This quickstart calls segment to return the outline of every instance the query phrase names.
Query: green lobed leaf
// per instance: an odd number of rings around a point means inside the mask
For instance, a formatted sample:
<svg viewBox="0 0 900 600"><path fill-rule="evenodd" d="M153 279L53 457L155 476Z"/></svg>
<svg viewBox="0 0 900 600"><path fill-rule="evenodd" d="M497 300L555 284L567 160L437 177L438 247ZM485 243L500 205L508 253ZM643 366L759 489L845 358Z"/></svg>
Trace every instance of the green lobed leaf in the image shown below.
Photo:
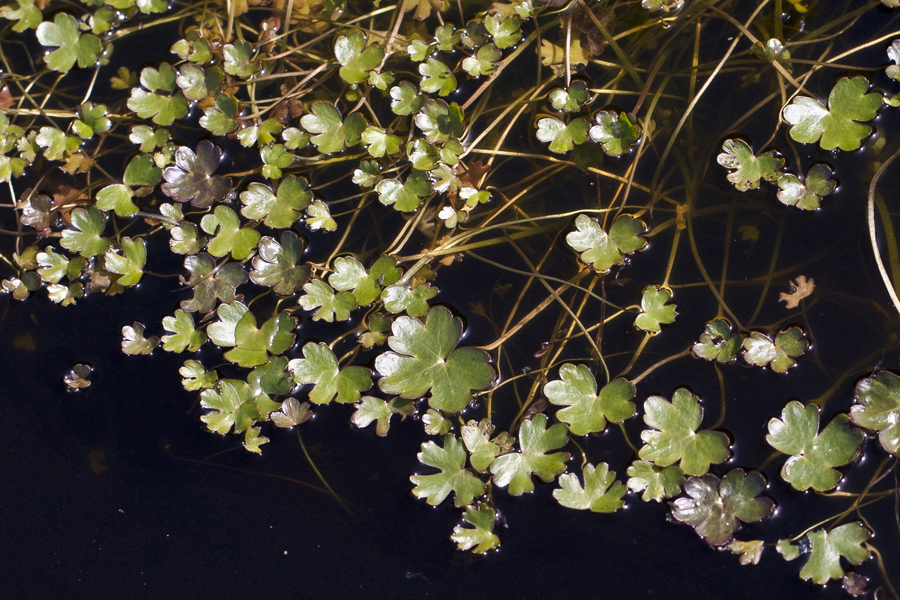
<svg viewBox="0 0 900 600"><path fill-rule="evenodd" d="M98 60L102 51L102 42L97 36L90 34L80 34L77 21L69 13L61 12L56 14L52 23L48 21L40 23L36 29L36 37L43 46L56 46L57 49L49 53L45 58L48 67L52 70L60 72L68 72L77 62L79 67L83 68L94 65Z"/></svg>
<svg viewBox="0 0 900 600"><path fill-rule="evenodd" d="M299 298L299 304L305 310L317 310L311 319L316 320L323 320L327 322L333 322L336 317L338 321L347 321L350 317L350 312L359 307L356 299L351 293L343 292L336 294L330 286L321 280L314 279L303 286L305 294Z"/></svg>
<svg viewBox="0 0 900 600"><path fill-rule="evenodd" d="M417 456L420 462L428 466L438 469L440 473L425 475L412 475L409 480L416 485L412 491L417 498L425 498L427 503L435 506L439 504L452 492L454 493L454 506L467 506L484 493L485 484L466 468L466 452L461 441L452 435L445 435L442 448L432 441L424 442Z"/></svg>
<svg viewBox="0 0 900 600"><path fill-rule="evenodd" d="M304 245L295 233L288 231L283 231L280 238L280 243L273 238L268 236L263 237L258 244L258 255L252 259L253 270L249 273L249 277L255 284L271 287L276 294L283 296L288 296L293 294L304 286L309 279L311 268L307 265L300 265Z"/></svg>
<svg viewBox="0 0 900 600"><path fill-rule="evenodd" d="M614 111L599 111L594 117L597 124L589 128L589 136L595 142L600 143L605 154L616 157L626 154L640 138L641 132L635 116L629 113L621 112L617 115Z"/></svg>
<svg viewBox="0 0 900 600"><path fill-rule="evenodd" d="M674 322L677 312L674 305L666 305L672 296L671 290L651 285L645 288L642 295L641 306L642 312L636 317L634 322L636 327L649 333L654 334L660 332L663 324L670 324Z"/></svg>
<svg viewBox="0 0 900 600"><path fill-rule="evenodd" d="M359 143L361 134L366 127L366 120L360 113L355 113L342 120L341 113L330 103L323 101L317 101L310 106L312 113L305 115L299 120L304 129L312 135L310 140L322 154L334 153Z"/></svg>
<svg viewBox="0 0 900 600"><path fill-rule="evenodd" d="M851 426L849 418L843 414L836 415L825 429L819 434L820 409L817 405L810 403L805 406L796 400L787 404L783 410L781 419L773 418L768 422L769 433L766 437L767 442L775 449L790 456L781 469L781 476L796 489L802 491L812 488L818 491L826 491L836 487L842 475L835 467L843 466L855 459L863 439L862 433Z"/></svg>
<svg viewBox="0 0 900 600"><path fill-rule="evenodd" d="M585 119L574 119L567 124L554 117L544 117L537 120L537 137L541 142L549 143L548 148L552 153L563 154L573 149L577 145L587 142L590 125Z"/></svg>
<svg viewBox="0 0 900 600"><path fill-rule="evenodd" d="M769 151L756 156L750 147L743 139L726 139L722 146L723 152L717 156L717 162L724 167L733 170L726 177L735 187L739 191L746 191L759 188L760 180L771 181L776 181L782 173L780 171L784 165L784 159L776 155L775 151Z"/></svg>
<svg viewBox="0 0 900 600"><path fill-rule="evenodd" d="M95 207L91 207L88 211L78 207L71 212L71 224L74 229L65 229L62 233L61 245L68 250L79 253L85 257L90 257L105 253L110 244L109 240L101 236L106 224L106 216Z"/></svg>
<svg viewBox="0 0 900 600"><path fill-rule="evenodd" d="M553 490L553 496L562 506L578 510L590 510L596 513L611 513L625 506L622 498L626 492L626 487L615 479L615 473L609 470L606 462L601 462L596 468L588 462L583 466L583 475L584 483L583 488L575 473L567 473L559 477L560 488Z"/></svg>
<svg viewBox="0 0 900 600"><path fill-rule="evenodd" d="M779 201L788 206L794 206L803 210L815 210L820 208L822 198L832 193L836 188L837 183L831 178L832 170L827 166L820 163L811 167L804 182L791 173L781 176L778 180L779 190L776 195Z"/></svg>
<svg viewBox="0 0 900 600"><path fill-rule="evenodd" d="M465 527L458 525L454 527L451 539L457 544L457 548L462 551L469 550L476 553L483 554L498 547L500 543L499 537L493 532L496 515L495 511L486 505L477 506L467 506L464 515L464 520L474 527Z"/></svg>
<svg viewBox="0 0 900 600"><path fill-rule="evenodd" d="M769 366L774 372L783 374L790 368L796 365L796 358L802 355L809 347L809 343L804 337L803 331L798 327L794 326L778 333L774 340L759 332L751 332L750 336L744 339L742 346L744 359L750 364L762 367Z"/></svg>
<svg viewBox="0 0 900 600"><path fill-rule="evenodd" d="M376 423L375 434L381 437L386 436L389 430L391 417L395 414L400 414L402 419L413 414L415 410L413 403L404 399L394 398L389 402L372 396L363 396L357 404L355 413L351 417L351 422L360 429L367 427L372 421Z"/></svg>
<svg viewBox="0 0 900 600"><path fill-rule="evenodd" d="M627 487L634 492L642 492L642 500L646 502L653 501L661 502L662 499L677 496L685 479L683 473L679 467L659 467L650 462L642 460L635 460L626 471L630 478L627 482Z"/></svg>
<svg viewBox="0 0 900 600"><path fill-rule="evenodd" d="M398 394L407 399L417 399L430 392L429 405L433 408L447 412L457 412L465 408L472 399L472 391L487 388L496 376L489 362L489 356L483 351L472 347L456 348L462 334L462 322L443 307L434 307L428 313L425 323L416 318L401 316L392 323L392 336L387 339L391 350L376 357L375 367L383 376L378 382L380 390L390 394Z"/></svg>
<svg viewBox="0 0 900 600"><path fill-rule="evenodd" d="M383 48L375 45L366 46L366 38L361 32L355 32L349 36L339 35L335 41L334 46L334 51L337 61L342 65L339 71L339 75L347 84L360 84L367 80L370 72L380 66L385 53Z"/></svg>
<svg viewBox="0 0 900 600"><path fill-rule="evenodd" d="M862 140L870 134L871 126L861 123L873 119L882 103L882 96L877 93L866 93L869 83L863 76L851 78L843 77L838 81L830 92L827 108L814 98L797 96L783 109L782 114L785 120L792 125L789 133L794 140L803 143L818 143L825 150L841 149L849 152L858 149L861 145Z"/></svg>
<svg viewBox="0 0 900 600"><path fill-rule="evenodd" d="M500 487L508 487L510 495L520 495L534 490L533 473L546 482L550 482L565 471L565 462L571 457L568 452L548 453L566 445L568 441L567 430L563 424L556 424L547 428L547 417L541 413L521 423L519 434L520 452L505 454L495 459L490 467L494 483Z"/></svg>
<svg viewBox="0 0 900 600"><path fill-rule="evenodd" d="M195 353L206 341L207 337L206 333L195 329L195 324L191 314L178 308L172 316L163 317L162 326L173 334L162 336L163 349L169 352L183 352L187 350Z"/></svg>
<svg viewBox="0 0 900 600"><path fill-rule="evenodd" d="M855 404L851 407L850 418L854 424L878 433L879 442L885 451L896 456L900 455L900 378L894 372L881 370L870 377L860 380L855 386Z"/></svg>
<svg viewBox="0 0 900 600"><path fill-rule="evenodd" d="M213 213L205 215L201 221L201 228L207 233L216 235L208 244L208 252L213 256L222 257L230 253L235 260L242 260L250 256L256 248L260 238L259 232L247 226L241 227L240 220L233 210L223 205L217 205Z"/></svg>
<svg viewBox="0 0 900 600"><path fill-rule="evenodd" d="M640 235L647 230L644 222L625 214L615 220L608 234L602 229L597 220L583 214L577 217L575 223L577 230L567 234L566 239L567 244L580 254L581 260L601 273L608 272L613 266L622 262L626 256L643 249L647 246L646 240Z"/></svg>
<svg viewBox="0 0 900 600"><path fill-rule="evenodd" d="M705 332L701 334L699 342L692 346L692 352L696 357L724 364L735 360L742 347L743 338L742 334L732 334L732 327L730 322L722 317L706 322Z"/></svg>
<svg viewBox="0 0 900 600"><path fill-rule="evenodd" d="M288 364L288 368L292 375L294 382L301 385L314 384L313 388L308 395L310 402L317 404L326 404L334 400L341 403L353 403L360 400L361 393L367 391L372 385L370 369L359 366L348 366L341 368L333 352L326 344L309 342L303 348L304 358L291 360Z"/></svg>
<svg viewBox="0 0 900 600"><path fill-rule="evenodd" d="M124 254L120 255L112 248L107 249L105 256L106 270L121 276L116 280L117 284L127 287L136 285L142 277L147 255L144 240L139 238L135 239L124 237L121 241L121 248Z"/></svg>
<svg viewBox="0 0 900 600"><path fill-rule="evenodd" d="M240 199L244 206L241 210L241 214L248 219L261 220L269 227L278 228L289 228L302 217L302 212L310 203L312 196L307 181L302 177L288 175L279 184L277 192L273 192L271 187L260 183L251 183L246 190L240 194Z"/></svg>
<svg viewBox="0 0 900 600"><path fill-rule="evenodd" d="M581 435L603 431L606 427L607 420L614 423L619 423L633 416L636 410L632 400L635 395L635 386L626 379L618 378L605 385L598 394L596 381L588 368L583 365L564 364L560 368L560 379L548 382L542 390L552 404L568 407L558 411L556 415L558 419L568 424L572 434Z"/></svg>
<svg viewBox="0 0 900 600"><path fill-rule="evenodd" d="M870 558L870 551L862 545L870 538L870 532L860 521L853 521L827 531L821 528L809 533L809 537L811 548L809 559L800 572L800 578L810 580L819 585L825 585L830 579L841 579L844 575L844 571L841 565L841 557L853 565L858 565Z"/></svg>
<svg viewBox="0 0 900 600"><path fill-rule="evenodd" d="M689 498L679 498L670 503L673 517L677 520L692 526L698 534L711 546L721 546L730 542L735 531L743 524L758 521L770 516L774 511L775 505L771 498L757 496L766 488L766 482L763 476L756 472L746 473L741 469L731 469L720 481L715 475L709 474L699 477L689 477L684 485L684 489Z"/></svg>
<svg viewBox="0 0 900 600"><path fill-rule="evenodd" d="M132 200L134 194L130 188L125 185L119 184L112 184L101 189L96 196L96 207L105 211L114 211L118 216L125 217L138 213L139 209Z"/></svg>
<svg viewBox="0 0 900 600"><path fill-rule="evenodd" d="M470 455L470 463L473 468L480 473L486 472L491 464L497 456L510 452L514 441L505 431L492 439L491 436L494 430L494 424L488 419L483 419L479 422L471 420L460 428L460 436Z"/></svg>
<svg viewBox="0 0 900 600"><path fill-rule="evenodd" d="M660 396L651 396L644 403L644 422L652 428L642 431L641 435L644 445L639 451L639 458L653 462L660 467L667 467L677 462L686 475L701 476L709 470L711 464L720 464L730 458L729 439L724 433L710 430L697 431L700 425L703 413L698 397L692 394L685 388L678 388L674 393L671 402Z"/></svg>

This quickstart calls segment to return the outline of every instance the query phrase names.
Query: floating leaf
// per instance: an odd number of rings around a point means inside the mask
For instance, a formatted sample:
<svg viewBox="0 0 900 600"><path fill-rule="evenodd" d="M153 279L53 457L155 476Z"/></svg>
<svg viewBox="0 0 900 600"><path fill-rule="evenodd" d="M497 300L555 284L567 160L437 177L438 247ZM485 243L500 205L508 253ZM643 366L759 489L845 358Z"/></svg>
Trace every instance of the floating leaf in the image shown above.
<svg viewBox="0 0 900 600"><path fill-rule="evenodd" d="M194 320L190 313L180 309L175 311L174 316L163 317L162 324L165 329L173 334L162 336L163 349L170 352L182 352L186 349L194 353L206 342L207 336L205 332L196 330Z"/></svg>
<svg viewBox="0 0 900 600"><path fill-rule="evenodd" d="M406 81L401 81L398 85L391 88L390 93L392 99L391 104L391 109L394 114L401 116L406 116L417 112L427 97L419 95L414 85Z"/></svg>
<svg viewBox="0 0 900 600"><path fill-rule="evenodd" d="M809 347L809 343L803 336L803 331L798 327L794 326L778 333L773 343L771 338L759 332L751 332L750 336L743 341L743 356L748 363L762 367L769 366L774 372L784 373L790 368L796 365L796 358L802 355Z"/></svg>
<svg viewBox="0 0 900 600"><path fill-rule="evenodd" d="M589 99L589 92L586 83L580 79L572 82L567 89L558 88L552 89L549 95L550 102L554 109L566 112L577 112Z"/></svg>
<svg viewBox="0 0 900 600"><path fill-rule="evenodd" d="M226 73L245 79L251 76L257 70L257 65L251 61L252 51L250 44L243 40L238 39L232 44L227 44L223 47L224 69Z"/></svg>
<svg viewBox="0 0 900 600"><path fill-rule="evenodd" d="M62 234L61 245L68 250L79 253L85 257L90 257L105 253L110 244L109 240L101 236L106 224L106 216L95 207L91 207L88 211L78 207L71 212L71 222L73 229L63 230Z"/></svg>
<svg viewBox="0 0 900 600"><path fill-rule="evenodd" d="M376 358L375 367L383 376L378 382L381 390L390 394L398 394L407 399L417 399L430 392L429 405L433 408L447 412L457 412L465 408L472 399L472 391L486 388L494 379L495 373L489 362L489 356L483 351L472 347L456 348L462 334L462 322L456 318L445 307L434 307L429 311L424 324L416 318L401 316L392 323L392 336L387 340L392 351L383 353Z"/></svg>
<svg viewBox="0 0 900 600"><path fill-rule="evenodd" d="M277 412L272 412L269 416L271 421L277 426L281 428L289 428L303 423L312 418L313 414L309 409L309 404L305 402L301 404L293 397L285 399L282 403L281 409Z"/></svg>
<svg viewBox="0 0 900 600"><path fill-rule="evenodd" d="M239 302L218 305L217 313L219 320L209 325L207 331L210 340L219 347L235 347L223 354L224 358L243 367L252 367L267 362L269 354L281 354L293 345L295 337L291 331L297 326L297 320L283 312L276 315L264 323L261 328L257 328L256 318L245 305Z"/></svg>
<svg viewBox="0 0 900 600"><path fill-rule="evenodd" d="M366 427L373 422L376 422L375 434L381 437L386 436L389 430L391 417L395 414L400 414L402 419L413 414L415 409L411 401L397 398L387 401L370 396L363 396L356 406L356 410L350 419L353 424L361 429Z"/></svg>
<svg viewBox="0 0 900 600"><path fill-rule="evenodd" d="M318 101L311 105L312 114L304 115L300 121L304 129L312 135L310 139L321 153L334 153L359 143L361 133L366 127L366 119L359 113L350 114L343 122L340 112L330 103L323 101Z"/></svg>
<svg viewBox="0 0 900 600"><path fill-rule="evenodd" d="M268 437L261 435L261 430L257 427L251 427L246 430L243 445L246 450L257 454L261 454L261 446L270 441Z"/></svg>
<svg viewBox="0 0 900 600"><path fill-rule="evenodd" d="M353 403L359 400L362 392L367 391L371 386L371 371L367 368L359 366L348 366L341 368L333 352L326 344L309 342L303 348L304 358L291 360L288 364L294 382L301 385L314 384L314 388L308 393L309 401L318 404L326 404L334 400L341 403Z"/></svg>
<svg viewBox="0 0 900 600"><path fill-rule="evenodd" d="M179 202L189 202L197 208L206 208L218 201L225 199L231 193L231 182L229 178L213 174L220 162L221 153L218 147L208 141L202 141L196 145L196 153L186 146L179 147L175 153L175 166L164 169L163 176L167 182L161 185L162 192Z"/></svg>
<svg viewBox="0 0 900 600"><path fill-rule="evenodd" d="M370 304L381 295L381 285L392 285L401 278L402 271L396 267L397 261L393 256L383 256L374 264L370 273L353 257L337 257L334 263L335 272L329 276L328 281L332 288L339 291L352 291L360 306Z"/></svg>
<svg viewBox="0 0 900 600"><path fill-rule="evenodd" d="M70 372L63 377L64 382L70 391L77 391L85 388L91 385L90 377L92 373L92 368L89 364L83 363L76 363Z"/></svg>
<svg viewBox="0 0 900 600"><path fill-rule="evenodd" d="M68 72L77 62L79 67L83 68L94 65L98 60L102 51L102 43L97 36L90 34L83 35L79 32L78 23L73 16L64 12L56 13L53 22L41 22L36 29L36 37L43 46L56 46L57 49L49 53L45 58L48 67L52 70L60 72Z"/></svg>
<svg viewBox="0 0 900 600"><path fill-rule="evenodd" d="M739 560L742 565L758 564L761 558L761 555L764 548L764 542L761 540L746 541L732 540L726 547L733 553L739 556Z"/></svg>
<svg viewBox="0 0 900 600"><path fill-rule="evenodd" d="M142 277L147 255L146 248L143 240L124 237L121 241L121 248L124 254L120 255L112 249L108 249L105 254L105 264L107 270L121 276L116 280L117 284L127 287L136 285Z"/></svg>
<svg viewBox="0 0 900 600"><path fill-rule="evenodd" d="M425 433L429 435L440 436L444 435L450 431L453 427L453 422L443 416L441 412L430 407L422 417L422 421Z"/></svg>
<svg viewBox="0 0 900 600"><path fill-rule="evenodd" d="M582 214L577 217L575 223L578 230L568 233L566 237L567 244L581 254L580 258L584 263L592 265L597 271L604 273L623 261L625 257L646 247L647 243L640 235L645 232L646 226L643 222L628 215L622 215L613 223L608 234L601 228L597 220Z"/></svg>
<svg viewBox="0 0 900 600"><path fill-rule="evenodd" d="M550 482L565 471L565 462L571 457L568 452L548 453L566 445L568 441L567 430L564 424L556 424L547 428L547 417L541 413L521 423L519 434L520 452L506 454L495 459L489 468L494 477L494 483L500 487L508 487L510 495L520 495L534 490L533 473L546 482Z"/></svg>
<svg viewBox="0 0 900 600"><path fill-rule="evenodd" d="M696 357L724 364L735 360L742 346L743 336L739 334L732 334L732 326L726 319L720 318L707 322L704 333L700 337L700 341L692 346L692 351Z"/></svg>
<svg viewBox="0 0 900 600"><path fill-rule="evenodd" d="M891 45L887 50L887 57L895 64L886 67L885 72L887 76L896 81L900 81L900 40L894 40Z"/></svg>
<svg viewBox="0 0 900 600"><path fill-rule="evenodd" d="M796 400L787 404L783 410L781 419L773 418L768 423L769 433L766 437L767 442L775 449L790 456L781 469L781 476L796 489L802 491L812 488L818 491L826 491L834 488L841 479L841 473L834 468L845 465L856 458L863 437L862 433L850 425L850 419L844 414L836 415L825 429L819 434L820 408L811 402L805 406Z"/></svg>
<svg viewBox="0 0 900 600"><path fill-rule="evenodd" d="M414 171L407 178L405 182L395 179L386 179L379 182L375 188L378 193L379 201L386 205L393 205L396 210L403 212L409 212L417 209L421 204L423 199L431 193L432 187L424 171Z"/></svg>
<svg viewBox="0 0 900 600"><path fill-rule="evenodd" d="M810 558L800 572L800 578L810 580L819 585L825 585L830 579L840 579L845 575L841 563L842 557L851 564L858 565L870 558L870 551L862 545L870 538L870 532L859 520L836 527L828 531L822 528L809 533L809 538L811 546Z"/></svg>
<svg viewBox="0 0 900 600"><path fill-rule="evenodd" d="M398 153L403 140L396 136L389 134L382 128L373 126L369 126L362 132L361 137L362 142L366 145L370 156L377 158Z"/></svg>
<svg viewBox="0 0 900 600"><path fill-rule="evenodd" d="M159 342L159 338L155 336L145 337L144 332L144 325L136 321L132 325L122 327L122 338L121 348L123 353L131 355L150 355Z"/></svg>
<svg viewBox="0 0 900 600"><path fill-rule="evenodd" d="M582 487L576 474L570 472L559 477L560 488L553 490L553 495L562 506L578 510L590 510L597 513L611 513L625 506L622 497L626 492L626 487L621 483L615 480L615 473L608 470L608 465L602 461L596 468L589 463L585 464L583 470L584 486Z"/></svg>
<svg viewBox="0 0 900 600"><path fill-rule="evenodd" d="M685 479L682 470L677 467L668 467L662 468L643 460L636 460L628 467L627 472L630 478L627 482L628 488L634 492L643 491L642 500L646 502L653 501L659 502L664 498L673 497L678 494Z"/></svg>
<svg viewBox="0 0 900 600"><path fill-rule="evenodd" d="M779 190L776 195L779 201L786 205L795 206L803 210L815 210L820 208L822 198L832 193L835 189L837 184L831 177L832 171L827 165L818 164L811 167L804 183L794 174L783 175L778 180Z"/></svg>
<svg viewBox="0 0 900 600"><path fill-rule="evenodd" d="M871 133L871 127L860 123L873 119L882 103L882 96L877 93L866 93L870 83L863 77L859 76L851 79L844 77L836 83L829 96L828 109L813 97L797 96L783 110L783 118L792 125L789 133L794 140L803 143L813 143L818 141L821 147L826 150L833 150L837 148L848 151L855 150L861 146L861 141Z"/></svg>
<svg viewBox="0 0 900 600"><path fill-rule="evenodd" d="M358 307L357 301L351 293L345 292L334 293L333 289L326 283L318 279L314 279L303 286L305 294L299 298L299 305L306 310L317 310L311 319L316 320L323 320L327 322L333 322L336 317L338 321L347 321L350 317L350 312Z"/></svg>
<svg viewBox="0 0 900 600"><path fill-rule="evenodd" d="M405 311L408 316L416 317L425 315L429 309L427 301L436 296L439 289L426 284L410 288L403 285L390 285L383 290L381 296L385 309L394 314Z"/></svg>
<svg viewBox="0 0 900 600"><path fill-rule="evenodd" d="M412 475L409 480L416 486L412 491L417 498L425 498L427 503L435 506L441 503L452 491L455 495L454 506L469 506L475 499L484 493L484 483L465 467L466 455L462 442L450 434L443 437L443 448L432 441L423 443L417 457L420 462L428 466L438 469L440 473L425 475Z"/></svg>
<svg viewBox="0 0 900 600"><path fill-rule="evenodd" d="M741 469L732 469L720 480L715 475L709 474L699 477L689 477L684 485L685 492L691 498L678 498L670 504L674 518L692 526L698 534L711 546L721 546L731 541L734 532L740 528L741 523L748 523L761 520L769 516L774 512L775 504L768 496L757 497L767 487L763 476L755 472L747 474Z"/></svg>
<svg viewBox="0 0 900 600"><path fill-rule="evenodd" d="M473 468L480 473L484 473L497 456L510 452L514 439L510 438L507 433L503 432L494 438L490 437L494 430L494 426L489 419L483 419L479 422L472 420L461 427L460 435L470 455L470 462Z"/></svg>
<svg viewBox="0 0 900 600"><path fill-rule="evenodd" d="M139 209L132 200L134 194L131 189L126 186L121 184L114 184L105 187L98 192L96 198L96 207L105 211L114 211L118 216L125 217L135 214Z"/></svg>
<svg viewBox="0 0 900 600"><path fill-rule="evenodd" d="M307 216L306 221L307 227L311 230L315 231L321 229L330 232L335 231L337 227L337 223L332 217L328 205L320 200L314 200L306 209Z"/></svg>
<svg viewBox="0 0 900 600"><path fill-rule="evenodd" d="M740 191L745 191L759 188L760 180L775 181L781 176L780 170L784 165L784 159L776 155L775 151L769 151L756 156L748 144L743 139L726 139L722 147L724 152L717 156L717 162L724 167L734 170L725 177Z"/></svg>
<svg viewBox="0 0 900 600"><path fill-rule="evenodd" d="M284 296L292 295L308 281L310 274L310 266L299 264L303 251L303 245L297 235L290 231L283 231L280 238L281 243L268 236L261 238L258 247L258 255L252 259L253 270L249 274L250 279L256 284L271 287L276 294Z"/></svg>
<svg viewBox="0 0 900 600"><path fill-rule="evenodd" d="M22 32L29 29L38 27L42 21L42 14L40 8L34 5L35 0L16 0L19 8L15 9L11 6L6 6L0 7L0 16L12 21L16 21L12 28L16 32Z"/></svg>
<svg viewBox="0 0 900 600"><path fill-rule="evenodd" d="M246 272L239 263L231 262L216 268L215 260L208 254L203 253L186 257L184 263L185 268L190 272L190 278L186 282L182 277L182 283L191 286L194 292L192 299L181 302L180 306L184 311L205 313L215 309L217 300L227 304L241 298L236 293L236 288L247 281L248 277Z"/></svg>
<svg viewBox="0 0 900 600"><path fill-rule="evenodd" d="M640 138L640 129L637 123L636 117L632 114L621 112L617 115L614 111L598 111L594 117L597 124L590 128L589 135L594 142L600 143L605 154L616 157L626 154Z"/></svg>
<svg viewBox="0 0 900 600"><path fill-rule="evenodd" d="M885 451L896 456L900 455L900 378L895 373L888 371L879 371L872 376L861 380L857 384L855 390L855 404L851 407L850 418L856 425L877 432L880 444Z"/></svg>
<svg viewBox="0 0 900 600"><path fill-rule="evenodd" d="M415 124L425 135L427 141L433 144L447 141L453 138L458 138L463 134L465 125L463 111L456 102L448 104L443 100L428 99L422 106L414 118Z"/></svg>
<svg viewBox="0 0 900 600"><path fill-rule="evenodd" d="M202 364L196 360L187 360L179 370L179 374L183 377L182 384L185 390L190 391L212 388L218 383L218 374L214 371L206 371Z"/></svg>
<svg viewBox="0 0 900 600"><path fill-rule="evenodd" d="M790 282L791 288L791 293L779 293L779 301L787 302L785 308L790 309L798 307L800 300L811 295L815 288L814 279L807 280L806 276L801 275L796 278L796 282Z"/></svg>
<svg viewBox="0 0 900 600"><path fill-rule="evenodd" d="M477 77L491 74L496 70L498 61L502 58L502 54L491 42L479 48L474 56L470 56L463 59L462 64L462 69L472 77Z"/></svg>
<svg viewBox="0 0 900 600"><path fill-rule="evenodd" d="M157 185L161 179L161 169L154 164L152 156L144 154L135 156L128 164L123 175L123 183L127 186L141 186L152 187Z"/></svg>
<svg viewBox="0 0 900 600"><path fill-rule="evenodd" d="M707 472L711 464L719 464L727 460L730 456L728 436L720 432L709 430L697 431L700 425L703 413L698 397L692 394L685 388L678 388L674 393L672 403L660 396L651 396L644 403L644 420L652 429L642 431L641 437L645 444L639 451L640 458L653 462L660 467L667 467L677 462L686 475L701 476Z"/></svg>
<svg viewBox="0 0 900 600"><path fill-rule="evenodd" d="M458 549L462 551L471 550L476 553L483 554L498 547L500 543L499 538L493 531L496 514L493 509L485 505L479 507L467 506L464 515L464 520L472 526L471 528L457 525L453 530L451 540L457 543Z"/></svg>
<svg viewBox="0 0 900 600"><path fill-rule="evenodd" d="M422 62L418 67L419 72L422 76L420 87L423 92L436 93L440 96L446 96L457 89L457 81L446 64L434 58L428 58L426 62Z"/></svg>
<svg viewBox="0 0 900 600"><path fill-rule="evenodd" d="M207 389L201 392L201 407L211 410L200 417L210 431L225 435L233 428L234 433L242 433L251 427L258 421L266 420L269 414L279 407L278 403L273 402L264 394L254 396L250 387L245 381L227 379L218 382L217 390Z"/></svg>
<svg viewBox="0 0 900 600"><path fill-rule="evenodd" d="M366 46L366 38L361 32L355 32L349 36L340 35L334 42L334 51L337 61L342 65L339 71L340 76L347 84L360 84L367 80L370 72L380 66L385 53L383 48L375 45Z"/></svg>
<svg viewBox="0 0 900 600"><path fill-rule="evenodd" d="M590 125L585 119L574 119L567 124L554 117L545 117L537 120L537 137L541 142L549 143L548 148L552 153L563 154L573 149L577 145L587 142Z"/></svg>
<svg viewBox="0 0 900 600"><path fill-rule="evenodd" d="M231 208L223 205L217 205L213 213L205 215L201 221L201 228L207 233L216 235L209 241L207 249L210 254L216 257L222 257L230 253L235 260L242 260L248 257L256 249L260 236L259 232L247 226L241 227L239 218Z"/></svg>
<svg viewBox="0 0 900 600"><path fill-rule="evenodd" d="M598 395L596 381L588 368L583 365L564 364L560 369L560 380L549 381L544 387L543 391L551 403L568 407L558 411L556 415L558 419L568 424L571 432L577 435L603 431L606 427L607 420L614 423L622 422L635 414L635 405L631 400L635 395L634 384L623 378L615 379L603 387Z"/></svg>
<svg viewBox="0 0 900 600"><path fill-rule="evenodd" d="M153 122L159 125L170 125L187 114L188 100L182 96L169 96L175 90L176 73L169 63L161 63L159 70L147 66L141 71L140 81L146 90L134 87L127 102L128 109L136 112L140 117L145 119L152 118ZM157 94L158 90L166 94Z"/></svg>
<svg viewBox="0 0 900 600"><path fill-rule="evenodd" d="M675 306L666 304L671 298L673 294L670 290L651 285L645 288L642 295L641 306L642 312L636 317L634 322L636 327L649 333L654 334L661 331L661 325L673 323L677 314Z"/></svg>

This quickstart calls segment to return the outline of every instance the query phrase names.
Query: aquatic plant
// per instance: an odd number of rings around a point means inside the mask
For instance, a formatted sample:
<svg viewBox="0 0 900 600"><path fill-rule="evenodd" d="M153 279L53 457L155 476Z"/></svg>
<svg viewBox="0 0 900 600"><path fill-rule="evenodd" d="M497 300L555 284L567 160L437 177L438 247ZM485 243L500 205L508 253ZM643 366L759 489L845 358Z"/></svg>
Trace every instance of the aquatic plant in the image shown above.
<svg viewBox="0 0 900 600"><path fill-rule="evenodd" d="M661 503L712 547L728 550L750 565L772 546L787 560L810 554L799 575L820 585L839 578L850 593L862 593L867 576L848 570L876 556L880 588L896 597L895 580L872 541L871 512L889 509L900 493L887 476L897 469L900 376L874 367L898 318L827 273L828 258L843 251L829 240L816 249L800 248L793 230L815 229L817 216L839 211L859 173L841 164L846 156L864 157L870 185L867 222L880 278L896 307L900 260L888 207L875 188L898 152L890 131L873 136L872 120L900 105L893 95L900 53L892 1L855 7L811 2L613 1L397 2L84 0L80 4L19 0L0 9L6 22L0 52L6 76L0 93L0 181L9 185L3 289L15 300L76 305L87 295L131 294L148 277L175 273L185 295L160 322L122 325L121 350L136 355L167 352L187 355L180 372L185 390L199 398L200 422L217 435L241 435L248 452L278 452L266 430L303 426L323 404L344 403L348 420L385 438L398 426L417 429L422 473L410 475L411 494L435 506L451 499L463 519L449 536L460 550L486 554L499 546L497 497L551 485L562 508L614 514L630 500ZM827 520L810 524L791 514L799 534L739 540L743 524L762 522L775 512L764 474L845 503ZM824 359L828 329L809 308L840 297L870 325L868 355ZM788 371L817 373L826 384L768 404L745 394L741 377L756 377L756 395L773 395ZM165 53L133 72L120 47L151 32L173 37ZM749 403L761 435L737 441L725 408ZM876 465L867 482L838 487L865 454ZM733 448L767 442L777 452L767 460L749 460ZM73 390L89 386L90 367L77 363L63 380ZM626 462L600 455L605 444L631 454ZM671 368L679 374L674 387L659 376ZM717 114L714 107L731 103L737 112Z"/></svg>

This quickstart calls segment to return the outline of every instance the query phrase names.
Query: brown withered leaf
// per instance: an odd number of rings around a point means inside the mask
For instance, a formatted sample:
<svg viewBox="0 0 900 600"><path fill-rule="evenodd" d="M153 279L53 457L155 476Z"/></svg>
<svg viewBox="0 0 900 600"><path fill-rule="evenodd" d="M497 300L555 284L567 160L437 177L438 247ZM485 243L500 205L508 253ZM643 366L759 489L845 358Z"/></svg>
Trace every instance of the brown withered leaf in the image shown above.
<svg viewBox="0 0 900 600"><path fill-rule="evenodd" d="M791 293L781 293L779 297L779 301L785 301L787 310L798 307L800 300L811 295L815 287L813 278L808 280L805 276L801 275L796 278L796 282L790 282L791 288Z"/></svg>

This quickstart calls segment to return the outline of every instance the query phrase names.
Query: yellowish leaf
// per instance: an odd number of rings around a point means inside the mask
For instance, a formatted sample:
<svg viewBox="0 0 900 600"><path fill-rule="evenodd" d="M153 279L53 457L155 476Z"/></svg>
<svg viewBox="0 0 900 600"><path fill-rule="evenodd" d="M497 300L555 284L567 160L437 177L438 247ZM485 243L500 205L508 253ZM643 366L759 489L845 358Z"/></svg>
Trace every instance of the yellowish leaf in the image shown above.
<svg viewBox="0 0 900 600"><path fill-rule="evenodd" d="M795 308L799 306L799 301L804 298L808 297L813 291L815 287L813 278L808 280L805 276L801 275L796 278L796 283L790 281L791 289L791 293L781 293L779 297L779 301L785 301L787 309Z"/></svg>

